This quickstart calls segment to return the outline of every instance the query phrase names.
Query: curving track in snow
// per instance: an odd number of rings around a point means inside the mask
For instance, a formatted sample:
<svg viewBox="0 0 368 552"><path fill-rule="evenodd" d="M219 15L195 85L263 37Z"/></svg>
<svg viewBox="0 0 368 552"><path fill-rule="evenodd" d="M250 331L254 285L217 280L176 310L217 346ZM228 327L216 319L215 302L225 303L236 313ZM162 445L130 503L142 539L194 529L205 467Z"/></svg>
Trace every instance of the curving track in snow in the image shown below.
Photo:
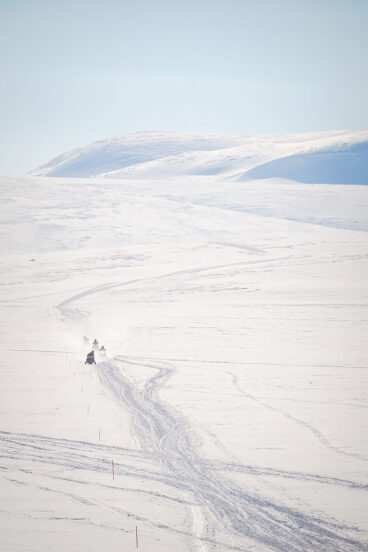
<svg viewBox="0 0 368 552"><path fill-rule="evenodd" d="M294 552L303 552L307 550L322 550L326 552L363 552L367 548L359 539L350 537L354 530L338 524L331 520L310 516L299 510L282 505L268 498L240 488L214 466L201 456L200 445L188 422L176 409L160 400L160 392L175 372L175 368L171 363L163 361L149 361L135 357L135 361L123 356L117 356L113 359L96 365L101 382L121 408L128 411L131 417L132 431L143 453L148 455L169 476L168 481L174 491L183 488L191 493L197 506L193 506L195 539L213 550L228 548L240 550L270 550ZM112 288L143 282L153 278L144 278L118 283L110 283L92 288L62 302L58 307L64 318L74 318L82 313L71 306L85 296L106 291ZM152 374L141 387L132 381L123 367L133 364L150 369ZM218 527L232 539L232 545L216 543L215 532ZM211 267L170 273L158 277L165 278L181 273L208 271Z"/></svg>
<svg viewBox="0 0 368 552"><path fill-rule="evenodd" d="M255 545L255 549L286 550L293 552L322 549L330 552L362 551L366 549L363 543L345 536L346 528L320 518L311 517L299 511L281 505L264 497L240 489L236 485L213 468L201 457L197 441L185 419L171 407L160 400L160 391L176 369L167 362L161 365L142 363L145 367L151 367L156 372L147 381L142 390L137 388L125 373L123 366L132 362L121 356L97 366L101 381L109 390L117 402L124 408L128 407L132 417L133 430L143 451L149 452L158 464L165 468L173 477L173 481L178 481L194 494L195 499L205 512L206 525L204 539L209 539L214 531L213 524L223 524L228 532L233 535L242 550L241 543L242 539L251 540Z"/></svg>

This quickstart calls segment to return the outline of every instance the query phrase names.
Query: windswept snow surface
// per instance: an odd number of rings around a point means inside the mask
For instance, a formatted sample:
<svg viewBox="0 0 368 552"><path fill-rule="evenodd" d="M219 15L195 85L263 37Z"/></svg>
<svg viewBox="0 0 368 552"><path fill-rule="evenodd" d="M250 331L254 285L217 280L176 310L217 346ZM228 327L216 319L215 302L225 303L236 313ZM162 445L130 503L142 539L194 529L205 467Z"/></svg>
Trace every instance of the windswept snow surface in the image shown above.
<svg viewBox="0 0 368 552"><path fill-rule="evenodd" d="M279 179L240 182L222 175L192 175L189 160L186 175L132 179L43 177L1 178L2 212L0 315L0 445L0 550L8 552L108 551L136 550L136 526L140 549L152 552L222 552L228 550L251 552L360 552L368 550L367 336L368 332L368 187L351 185L305 184ZM85 365L84 334L106 346L107 357L97 356L97 365Z"/></svg>

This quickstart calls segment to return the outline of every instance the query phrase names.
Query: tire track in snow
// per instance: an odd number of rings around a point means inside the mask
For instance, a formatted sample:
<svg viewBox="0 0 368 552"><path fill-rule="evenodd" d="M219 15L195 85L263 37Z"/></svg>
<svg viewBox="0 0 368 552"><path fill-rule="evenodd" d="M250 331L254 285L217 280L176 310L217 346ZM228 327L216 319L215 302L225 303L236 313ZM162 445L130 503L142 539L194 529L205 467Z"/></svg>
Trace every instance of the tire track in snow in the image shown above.
<svg viewBox="0 0 368 552"><path fill-rule="evenodd" d="M12 484L26 486L56 497L63 497L67 500L86 507L84 517L66 518L57 512L58 501L55 502L55 510L50 518L38 517L34 519L55 519L76 522L117 531L133 532L122 527L123 520L122 516L144 523L156 529L166 531L185 538L188 542L204 550L207 545L215 548L220 545L221 550L241 551L239 547L217 542L213 537L199 537L179 525L159 522L138 513L113 505L117 500L110 501L115 493L134 493L142 496L147 495L159 501L168 501L175 507L198 508L197 504L187 499L188 489L180 478L174 479L174 475L157 468L157 463L145 452L98 444L26 434L17 434L0 431L0 442L2 451L0 470L1 478ZM122 486L119 482L119 476L141 483L144 480L148 485L157 483L166 486L171 493L158 492L149 488ZM96 479L96 472L110 475L111 464L108 458L112 456L115 460L115 469L116 479L114 483L106 483L104 478ZM110 523L103 523L100 519L101 511ZM100 493L93 490L106 491L105 500L101 499ZM111 522L109 512L119 514ZM28 514L29 519L35 518L33 514ZM21 468L26 464L28 469Z"/></svg>
<svg viewBox="0 0 368 552"><path fill-rule="evenodd" d="M96 365L102 383L109 389L119 405L127 407L131 413L133 429L142 449L152 454L158 464L173 475L173 480L180 480L194 495L198 503L207 513L206 538L211 528L208 521L212 515L217 524L224 524L240 545L249 539L256 546L262 545L272 550L295 552L322 549L326 552L365 551L365 546L357 540L345 536L346 527L318 518L307 515L302 512L281 505L261 496L242 490L209 467L208 462L203 461L197 449L197 444L188 424L180 414L160 400L159 392L176 370L170 365L141 364L155 369L156 373L148 379L143 389L139 390L128 378L116 363L132 363L119 356L116 360Z"/></svg>
<svg viewBox="0 0 368 552"><path fill-rule="evenodd" d="M366 548L365 544L346 535L346 527L324 519L309 516L300 511L279 504L269 499L240 489L208 466L201 458L199 448L187 422L179 413L160 400L159 393L175 371L171 364L150 365L156 372L140 390L126 377L117 362L130 362L125 357L116 357L115 362L110 361L97 365L101 381L111 393L120 406L129 409L132 417L133 430L143 450L148 452L160 466L170 473L173 482L178 481L193 494L206 517L205 535L199 542L213 542L214 526L210 519L215 518L217 524L227 529L228 533L236 538L234 549L245 550L244 546L255 551L261 546L270 550L296 552L321 549L325 552L363 552ZM101 284L61 302L58 308L66 319L82 315L78 310L70 308L71 304L87 296L132 284L219 269L231 266L259 263L287 259L288 257L257 260L177 271L152 277L147 277L124 282ZM137 359L136 364L148 365ZM221 543L221 549L229 547Z"/></svg>
<svg viewBox="0 0 368 552"><path fill-rule="evenodd" d="M272 468L260 467L252 465L243 465L225 462L215 462L209 463L209 467L213 469L231 472L245 473L255 475L283 478L290 479L295 479L303 481L311 481L325 485L338 486L355 489L368 490L368 483L364 483L356 481L331 477L310 473L288 471Z"/></svg>
<svg viewBox="0 0 368 552"><path fill-rule="evenodd" d="M286 260L290 258L291 254L287 256L267 258L263 259L249 260L232 263L201 267L184 269L167 273L160 274L155 276L150 276L119 282L111 282L98 285L81 292L68 298L57 305L57 309L61 312L65 319L81 318L89 315L84 311L71 308L70 305L88 296L108 291L115 288L128 286L147 281L154 281L179 276L191 274L192 275L218 269L229 268L236 266L248 265L264 263L272 263L276 261Z"/></svg>
<svg viewBox="0 0 368 552"><path fill-rule="evenodd" d="M348 452L343 449L332 444L321 431L316 428L309 423L293 415L286 411L271 405L248 392L244 391L239 385L237 376L231 372L227 371L225 372L232 377L234 387L244 396L268 409L278 413L285 418L294 422L303 427L313 434L318 439L321 444L331 451L338 454L359 459L367 462L368 458L362 455L356 453Z"/></svg>

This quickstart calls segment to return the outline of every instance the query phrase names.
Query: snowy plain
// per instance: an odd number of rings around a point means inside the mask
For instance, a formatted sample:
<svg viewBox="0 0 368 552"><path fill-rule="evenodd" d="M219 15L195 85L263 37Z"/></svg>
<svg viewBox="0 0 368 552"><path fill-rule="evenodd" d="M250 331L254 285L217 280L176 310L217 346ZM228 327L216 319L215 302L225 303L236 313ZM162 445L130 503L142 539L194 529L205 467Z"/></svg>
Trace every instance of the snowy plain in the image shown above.
<svg viewBox="0 0 368 552"><path fill-rule="evenodd" d="M276 159L316 153L328 152L328 159L361 154L360 175L366 171L364 148L368 133L347 131L275 137L203 137L162 133L133 135L95 144L65 155L24 177L0 177L2 195L0 317L1 356L0 361L0 530L0 550L7 552L136 550L136 527L140 551L348 552L368 550L367 336L368 332L368 186L285 180L276 173L267 179L243 175ZM98 356L96 365L85 365L84 334L106 346L107 358Z"/></svg>

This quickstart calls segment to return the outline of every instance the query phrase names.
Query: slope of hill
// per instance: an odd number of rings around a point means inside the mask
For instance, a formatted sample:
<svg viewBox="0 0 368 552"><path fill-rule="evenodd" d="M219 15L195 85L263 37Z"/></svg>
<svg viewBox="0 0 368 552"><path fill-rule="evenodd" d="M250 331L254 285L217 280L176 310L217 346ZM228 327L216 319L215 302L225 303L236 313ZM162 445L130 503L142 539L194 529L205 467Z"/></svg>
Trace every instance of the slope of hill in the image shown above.
<svg viewBox="0 0 368 552"><path fill-rule="evenodd" d="M242 143L242 136L180 134L161 132L142 132L96 142L58 156L30 173L34 176L85 177L95 176L138 164L149 162L154 160L177 155L190 151L210 151L234 146Z"/></svg>
<svg viewBox="0 0 368 552"><path fill-rule="evenodd" d="M0 493L2 497L0 547L3 551L72 552L135 550L135 531L138 526L140 548L153 552L221 552L225 551L274 552L361 552L367 549L368 533L366 506L368 447L366 438L368 373L366 367L368 241L367 237L368 187L299 184L276 180L242 183L212 177L186 176L157 180L79 179L42 177L1 178L3 214L2 219L0 310L1 365L0 370ZM97 365L84 365L87 350L83 337L97 338L107 349L107 356L96 355Z"/></svg>
<svg viewBox="0 0 368 552"><path fill-rule="evenodd" d="M364 552L368 543L367 502L368 474L367 410L368 256L368 186L302 183L275 178L241 181L250 170L273 160L305 155L317 160L323 151L355 150L353 165L364 155L367 132L342 132L266 137L197 137L193 135L143 134L98 143L61 156L39 171L60 176L0 177L2 208L0 246L1 283L0 288L0 496L0 551L88 552L132 550L138 548L152 552L304 552ZM83 364L95 337L108 353L96 353L96 366ZM63 174L84 173L88 178L64 178Z"/></svg>
<svg viewBox="0 0 368 552"><path fill-rule="evenodd" d="M29 173L34 176L80 177L147 178L161 178L165 176L192 175L232 176L241 179L288 175L296 180L309 182L313 171L313 182L323 182L327 174L328 182L332 182L336 172L346 174L344 182L355 166L355 174L362 170L366 175L366 150L364 144L368 142L368 131L334 131L314 133L257 136L235 135L205 135L155 132L139 133L97 142L61 155ZM340 166L335 170L326 166L335 163L338 158ZM259 172L248 173L260 165Z"/></svg>
<svg viewBox="0 0 368 552"><path fill-rule="evenodd" d="M244 177L250 179L261 179L278 177L308 183L350 184L368 185L368 141L364 142L332 147L308 153L293 155L270 161L266 163L259 165L245 173Z"/></svg>

